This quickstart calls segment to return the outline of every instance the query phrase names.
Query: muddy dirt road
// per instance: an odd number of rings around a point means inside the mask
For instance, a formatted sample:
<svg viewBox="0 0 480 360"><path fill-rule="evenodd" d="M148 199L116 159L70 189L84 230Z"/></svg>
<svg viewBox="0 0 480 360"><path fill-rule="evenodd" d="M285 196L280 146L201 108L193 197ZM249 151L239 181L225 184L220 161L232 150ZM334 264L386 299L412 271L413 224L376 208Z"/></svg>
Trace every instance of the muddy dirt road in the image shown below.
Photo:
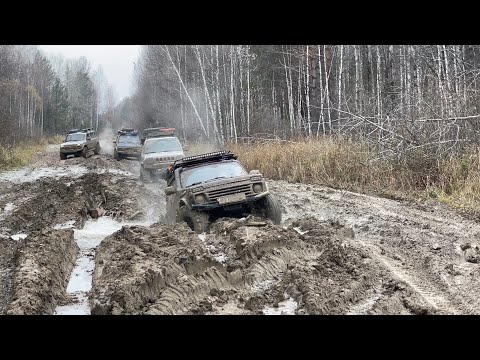
<svg viewBox="0 0 480 360"><path fill-rule="evenodd" d="M282 226L249 217L241 219L219 219L206 234L196 234L184 224L164 225L165 204L164 183L144 184L138 180L139 163L129 160L115 161L109 154L59 161L56 147L52 146L47 152L38 156L30 167L16 171L0 173L0 314L461 314L480 313L479 289L480 225L438 204L416 204L373 197L311 185L270 182L271 190L279 197L284 213ZM92 207L101 210L99 214L92 212Z"/></svg>

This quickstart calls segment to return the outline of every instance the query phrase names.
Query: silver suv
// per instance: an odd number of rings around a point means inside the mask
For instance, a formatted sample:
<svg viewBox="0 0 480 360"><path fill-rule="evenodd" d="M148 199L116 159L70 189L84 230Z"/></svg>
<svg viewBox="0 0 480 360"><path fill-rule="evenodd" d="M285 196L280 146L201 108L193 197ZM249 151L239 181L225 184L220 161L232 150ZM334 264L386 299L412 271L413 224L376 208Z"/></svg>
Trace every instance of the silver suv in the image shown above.
<svg viewBox="0 0 480 360"><path fill-rule="evenodd" d="M89 128L88 129L74 130L69 131L66 137L64 142L60 146L60 159L65 160L69 155L80 156L87 158L89 151L93 151L97 155L99 154L100 148L99 140L94 130Z"/></svg>
<svg viewBox="0 0 480 360"><path fill-rule="evenodd" d="M174 163L174 161L185 157L185 155L181 144L178 138L174 136L163 136L165 137L151 138L147 138L144 143L140 159L141 166L140 175L141 180L145 182L150 182L158 178L165 176L167 168Z"/></svg>

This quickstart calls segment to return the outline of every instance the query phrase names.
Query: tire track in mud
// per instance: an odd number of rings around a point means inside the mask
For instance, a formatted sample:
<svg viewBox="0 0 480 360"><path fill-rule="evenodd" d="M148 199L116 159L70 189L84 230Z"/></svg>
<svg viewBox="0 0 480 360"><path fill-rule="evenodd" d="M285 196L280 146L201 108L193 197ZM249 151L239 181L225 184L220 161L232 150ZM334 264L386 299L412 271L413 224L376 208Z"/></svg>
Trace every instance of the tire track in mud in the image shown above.
<svg viewBox="0 0 480 360"><path fill-rule="evenodd" d="M370 250L371 254L373 254L376 259L382 263L384 267L392 273L394 277L407 284L417 293L430 305L435 309L447 314L460 314L460 313L453 304L444 297L434 286L417 274L410 274L408 270L402 269L395 265L384 256L378 253L377 249L373 245L369 243L357 236L356 241L361 245Z"/></svg>

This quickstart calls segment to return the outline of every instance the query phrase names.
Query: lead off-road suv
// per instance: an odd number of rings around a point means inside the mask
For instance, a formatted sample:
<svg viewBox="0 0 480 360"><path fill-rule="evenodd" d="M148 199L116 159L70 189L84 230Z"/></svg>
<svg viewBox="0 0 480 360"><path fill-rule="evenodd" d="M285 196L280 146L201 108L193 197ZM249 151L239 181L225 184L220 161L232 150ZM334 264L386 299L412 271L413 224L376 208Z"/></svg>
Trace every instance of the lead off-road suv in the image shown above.
<svg viewBox="0 0 480 360"><path fill-rule="evenodd" d="M237 157L229 151L220 151L183 158L177 161L167 170L167 187L165 191L167 198L167 206L166 221L171 224L185 221L191 229L199 233L207 231L210 223L217 218L223 216L242 216L247 213L270 219L276 224L281 224L281 206L275 196L270 193L267 183L258 170L253 170L248 173L242 165L237 161Z"/></svg>
<svg viewBox="0 0 480 360"><path fill-rule="evenodd" d="M67 135L64 142L60 146L60 159L65 160L69 155L80 156L87 158L89 152L93 151L97 155L99 154L100 148L99 140L94 130L90 128L80 129L70 130Z"/></svg>

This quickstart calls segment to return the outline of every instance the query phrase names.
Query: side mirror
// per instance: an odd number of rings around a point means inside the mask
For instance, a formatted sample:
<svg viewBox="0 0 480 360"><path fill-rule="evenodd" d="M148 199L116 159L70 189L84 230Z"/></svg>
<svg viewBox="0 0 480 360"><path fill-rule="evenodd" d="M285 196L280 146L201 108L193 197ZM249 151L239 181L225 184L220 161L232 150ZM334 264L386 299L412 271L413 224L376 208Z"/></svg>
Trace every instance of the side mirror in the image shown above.
<svg viewBox="0 0 480 360"><path fill-rule="evenodd" d="M166 188L165 189L164 191L167 196L170 195L175 194L175 192L176 192L174 187L172 186L170 186Z"/></svg>
<svg viewBox="0 0 480 360"><path fill-rule="evenodd" d="M189 150L189 146L188 145L184 145L183 148L184 151L188 151Z"/></svg>

